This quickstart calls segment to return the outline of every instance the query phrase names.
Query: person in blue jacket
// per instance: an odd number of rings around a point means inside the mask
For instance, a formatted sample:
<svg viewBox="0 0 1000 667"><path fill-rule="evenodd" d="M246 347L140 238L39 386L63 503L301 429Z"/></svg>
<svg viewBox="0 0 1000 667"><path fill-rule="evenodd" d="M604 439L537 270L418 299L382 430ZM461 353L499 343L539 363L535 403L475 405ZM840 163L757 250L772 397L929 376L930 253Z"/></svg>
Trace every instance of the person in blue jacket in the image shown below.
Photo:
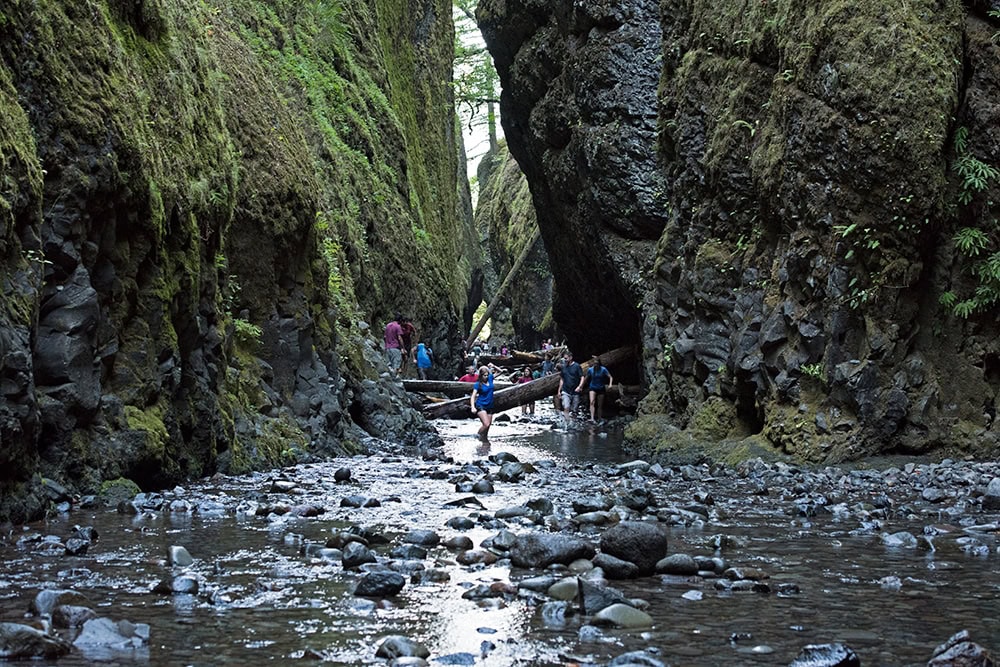
<svg viewBox="0 0 1000 667"><path fill-rule="evenodd" d="M595 423L602 418L603 405L606 388L613 386L613 378L607 368L602 365L600 357L594 356L592 360L592 365L581 380L577 390L582 390L584 384L589 384L590 414L590 422Z"/></svg>
<svg viewBox="0 0 1000 667"><path fill-rule="evenodd" d="M490 367L482 366L479 370L478 378L473 386L473 390L470 400L470 410L477 415L481 422L481 426L478 431L479 436L484 439L486 438L493 419L494 397L494 376Z"/></svg>
<svg viewBox="0 0 1000 667"><path fill-rule="evenodd" d="M433 351L422 342L419 342L413 351L413 358L417 365L418 377L421 380L427 380L427 373L433 364Z"/></svg>

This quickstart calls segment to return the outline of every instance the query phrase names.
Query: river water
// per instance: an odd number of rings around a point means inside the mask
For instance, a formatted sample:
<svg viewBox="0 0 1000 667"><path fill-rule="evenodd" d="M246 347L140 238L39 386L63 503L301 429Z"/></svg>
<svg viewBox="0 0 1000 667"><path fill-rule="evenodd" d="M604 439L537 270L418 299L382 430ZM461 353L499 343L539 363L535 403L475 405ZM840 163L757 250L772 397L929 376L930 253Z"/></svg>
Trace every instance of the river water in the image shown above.
<svg viewBox="0 0 1000 667"><path fill-rule="evenodd" d="M339 560L303 554L305 544L323 544L332 533L352 525L373 528L392 543L376 549L381 560L413 528L433 529L443 538L465 534L477 545L498 533L500 524L482 520L497 510L537 498L552 499L558 514L572 514L568 499L613 492L626 478L616 468L626 460L618 427L553 429L554 415L541 405L537 421L521 421L518 410L508 412L513 422L495 422L488 445L475 437L476 420L440 422L446 460L422 460L398 451L293 467L279 473L296 486L285 494L272 490L279 472L210 479L166 494L168 500L185 500L195 511L160 511L131 516L111 509L78 510L18 529L0 545L0 621L23 621L30 602L42 587L70 588L84 594L98 615L150 625L149 647L131 651L79 649L49 665L180 665L387 664L374 653L385 635L404 635L427 646L430 664L520 665L602 665L626 651L646 649L670 665L788 665L806 644L840 642L857 652L863 665L925 665L937 645L964 628L985 648L1000 652L1000 583L995 532L979 528L972 549L961 526L988 523L989 514L961 515L949 505L908 497L894 498L892 511L809 512L775 486L765 495L758 480L701 469L649 480L661 506L689 506L697 501L707 520L669 527L669 553L724 557L728 565L765 571L772 593L717 591L713 578L656 576L608 583L629 597L645 600L654 625L641 631L592 627L587 617L546 618L529 597L466 599L461 595L474 585L517 581L537 573L514 570L505 559L492 566L463 566L443 546L433 547L421 566L446 573L448 581L412 583L386 601L353 596L359 574L344 571ZM495 493L476 496L483 507L445 505L471 494L455 492L456 478L474 471L465 465L505 451L526 462L550 461L518 483L495 482ZM95 527L100 537L83 556L42 555L31 534L68 537L77 525ZM326 511L313 518L253 514L254 504L316 505ZM160 595L151 589L184 570L200 581L199 594ZM196 561L189 569L172 566L165 560L170 545L184 545ZM918 547L886 547L881 535L905 530L920 538ZM351 494L380 500L378 507L341 508L341 499ZM456 516L475 516L475 528L453 531L445 522ZM928 542L919 536L932 524L954 536ZM350 467L352 482L336 484L334 470ZM544 528L506 522L515 534ZM871 497L894 489L864 489Z"/></svg>

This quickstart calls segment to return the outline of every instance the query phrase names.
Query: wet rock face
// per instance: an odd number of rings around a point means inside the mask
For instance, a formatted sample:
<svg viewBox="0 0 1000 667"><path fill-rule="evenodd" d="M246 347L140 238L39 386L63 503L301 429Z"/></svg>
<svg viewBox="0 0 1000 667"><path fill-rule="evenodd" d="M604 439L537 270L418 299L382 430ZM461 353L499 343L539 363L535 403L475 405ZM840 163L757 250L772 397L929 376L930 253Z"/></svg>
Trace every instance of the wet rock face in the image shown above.
<svg viewBox="0 0 1000 667"><path fill-rule="evenodd" d="M660 37L655 1L627 3L479 3L479 22L498 67L504 91L501 100L505 133L509 146L532 187L538 221L557 287L553 314L578 354L598 353L637 340L639 321L635 305L643 272L652 256L652 246L666 222L666 210L658 200L665 192L655 156L657 59Z"/></svg>
<svg viewBox="0 0 1000 667"><path fill-rule="evenodd" d="M960 228L986 228L990 204L1000 193L1000 178L965 200L954 165L958 151L992 165L998 160L998 75L983 7L966 17L961 3L928 1L894 11L892 39L880 7L832 2L818 12L765 2L746 10L704 2L554 3L482 1L477 16L503 83L502 110L506 138L530 184L558 292L554 315L572 345L585 354L624 342L641 342L648 395L641 408L712 441L761 433L768 445L811 461L846 459L895 448L920 451L936 447L986 454L1000 447L995 417L1000 393L996 305L963 320L938 302L943 292L968 295L975 286L953 237ZM882 54L877 45L891 41L904 47Z"/></svg>
<svg viewBox="0 0 1000 667"><path fill-rule="evenodd" d="M103 481L123 477L152 490L218 471L244 471L357 448L365 435L354 412L377 398L381 362L364 321L381 321L397 307L427 323L423 332L444 357L461 308L466 285L441 278L441 267L468 266L464 245L450 241L471 235L471 220L457 228L459 160L451 108L447 75L453 50L450 6L439 1L394 4L389 20L363 2L344 14L345 30L371 40L331 40L320 16L291 7L258 37L242 42L242 25L258 25L255 6L241 6L206 30L171 3L113 1L96 9L69 2L22 5L5 10L0 31L0 285L0 518L23 522L39 516L49 501L39 479L56 479L76 495L97 494ZM368 434L424 441L428 430L403 393L393 391ZM348 105L316 110L303 84L357 87ZM329 75L292 83L279 76L285 58L309 57ZM299 54L293 34L323 34L319 53ZM412 91L387 101L389 86ZM408 135L420 132L421 150L412 150ZM388 80L402 70L408 78L404 87ZM149 44L148 54L132 49L134 38ZM380 39L392 39L400 48L386 52ZM286 83L295 90L291 104L281 87ZM405 57L405 69L387 61Z"/></svg>

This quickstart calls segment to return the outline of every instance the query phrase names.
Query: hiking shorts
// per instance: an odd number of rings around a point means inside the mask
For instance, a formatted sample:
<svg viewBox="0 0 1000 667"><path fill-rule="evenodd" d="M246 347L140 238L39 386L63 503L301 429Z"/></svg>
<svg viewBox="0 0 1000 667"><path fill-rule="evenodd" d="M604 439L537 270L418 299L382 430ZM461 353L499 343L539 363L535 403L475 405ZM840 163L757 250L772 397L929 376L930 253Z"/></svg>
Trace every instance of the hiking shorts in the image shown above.
<svg viewBox="0 0 1000 667"><path fill-rule="evenodd" d="M396 348L390 348L385 350L387 364L394 374L400 369L402 358L402 353L400 349Z"/></svg>

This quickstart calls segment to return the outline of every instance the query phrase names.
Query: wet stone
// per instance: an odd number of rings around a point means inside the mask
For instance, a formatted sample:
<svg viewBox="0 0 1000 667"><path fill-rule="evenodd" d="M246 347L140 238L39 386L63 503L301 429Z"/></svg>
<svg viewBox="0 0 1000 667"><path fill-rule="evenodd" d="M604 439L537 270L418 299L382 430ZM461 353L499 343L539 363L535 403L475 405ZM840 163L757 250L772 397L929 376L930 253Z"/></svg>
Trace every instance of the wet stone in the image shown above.
<svg viewBox="0 0 1000 667"><path fill-rule="evenodd" d="M605 530L600 539L601 552L635 563L641 576L649 575L655 572L656 563L667 554L667 534L658 526L647 522L625 521Z"/></svg>
<svg viewBox="0 0 1000 667"><path fill-rule="evenodd" d="M456 560L459 564L468 566L469 565L482 564L491 565L495 563L499 560L499 556L491 551L479 549L480 550L472 549L474 550L463 551L456 556Z"/></svg>
<svg viewBox="0 0 1000 667"><path fill-rule="evenodd" d="M552 584L546 591L551 598L558 600L568 601L572 600L578 595L579 589L579 584L576 577L567 577Z"/></svg>
<svg viewBox="0 0 1000 667"><path fill-rule="evenodd" d="M64 640L50 635L30 626L11 622L0 622L0 654L4 659L15 660L39 658L55 659L70 652L70 644Z"/></svg>
<svg viewBox="0 0 1000 667"><path fill-rule="evenodd" d="M374 552L360 542L350 542L344 547L342 563L344 568L347 569L359 567L364 564L378 562Z"/></svg>
<svg viewBox="0 0 1000 667"><path fill-rule="evenodd" d="M427 557L428 551L424 548L415 544L404 544L395 548L390 552L390 556L394 558L417 560L422 560ZM469 542L471 548L471 540Z"/></svg>
<svg viewBox="0 0 1000 667"><path fill-rule="evenodd" d="M43 589L37 593L29 606L29 610L32 614L42 616L47 616L51 615L56 607L64 605L90 606L90 602L85 596L75 591L66 589Z"/></svg>
<svg viewBox="0 0 1000 667"><path fill-rule="evenodd" d="M618 603L602 609L594 615L592 622L599 625L610 625L622 628L632 628L651 627L654 623L649 614L626 604Z"/></svg>
<svg viewBox="0 0 1000 667"><path fill-rule="evenodd" d="M358 495L351 495L341 499L340 504L341 507L350 508L365 508L380 507L382 503L376 499Z"/></svg>
<svg viewBox="0 0 1000 667"><path fill-rule="evenodd" d="M399 657L412 657L427 658L430 654L429 650L422 644L416 641L401 635L392 635L383 639L376 651L376 657L391 659Z"/></svg>
<svg viewBox="0 0 1000 667"><path fill-rule="evenodd" d="M495 549L501 551L509 551L517 540L517 536L511 531L504 529L493 536L484 540L481 546L490 549Z"/></svg>
<svg viewBox="0 0 1000 667"><path fill-rule="evenodd" d="M371 572L367 574L359 581L354 593L356 596L373 597L389 597L394 596L400 592L405 585L405 578L397 572L381 571L379 572Z"/></svg>
<svg viewBox="0 0 1000 667"><path fill-rule="evenodd" d="M402 540L407 543L414 544L425 547L430 547L435 546L440 543L440 536L435 532L431 530L421 529L410 531Z"/></svg>
<svg viewBox="0 0 1000 667"><path fill-rule="evenodd" d="M168 561L173 565L184 567L192 565L194 561L191 555L185 547L176 545L173 545L168 548Z"/></svg>
<svg viewBox="0 0 1000 667"><path fill-rule="evenodd" d="M89 607L77 605L60 605L55 608L52 613L52 622L55 627L62 628L77 628L82 626L86 621L97 617L97 614Z"/></svg>
<svg viewBox="0 0 1000 667"><path fill-rule="evenodd" d="M636 564L605 553L598 553L593 560L594 566L601 568L609 579L614 579L619 580L636 578L639 574L639 569Z"/></svg>
<svg viewBox="0 0 1000 667"><path fill-rule="evenodd" d="M65 555L72 556L78 556L86 554L90 546L90 541L78 538L69 538L65 544Z"/></svg>
<svg viewBox="0 0 1000 667"><path fill-rule="evenodd" d="M698 563L690 556L686 554L673 554L662 559L656 563L655 569L658 574L664 574L682 576L689 576L697 574L699 570Z"/></svg>
<svg viewBox="0 0 1000 667"><path fill-rule="evenodd" d="M457 530L468 530L474 528L476 524L471 518L465 517L453 517L444 523L448 527Z"/></svg>
<svg viewBox="0 0 1000 667"><path fill-rule="evenodd" d="M861 667L861 662L855 652L842 644L824 644L820 645L808 645L803 648L795 659L790 663L788 667Z"/></svg>
<svg viewBox="0 0 1000 667"><path fill-rule="evenodd" d="M494 484L489 479L482 479L472 484L470 489L472 493L481 494L491 494L495 492Z"/></svg>
<svg viewBox="0 0 1000 667"><path fill-rule="evenodd" d="M469 537L462 535L458 536L454 536L445 540L442 545L451 550L470 550L475 546Z"/></svg>

